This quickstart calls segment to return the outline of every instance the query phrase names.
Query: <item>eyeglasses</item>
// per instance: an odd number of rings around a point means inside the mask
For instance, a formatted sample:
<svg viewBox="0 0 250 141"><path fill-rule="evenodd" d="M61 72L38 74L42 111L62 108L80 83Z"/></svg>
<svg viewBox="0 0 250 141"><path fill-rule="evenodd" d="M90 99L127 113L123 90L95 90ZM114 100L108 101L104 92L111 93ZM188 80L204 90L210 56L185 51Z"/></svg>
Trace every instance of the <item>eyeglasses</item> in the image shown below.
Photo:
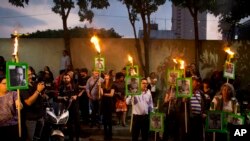
<svg viewBox="0 0 250 141"><path fill-rule="evenodd" d="M143 83L141 84L149 84L145 82Z"/></svg>

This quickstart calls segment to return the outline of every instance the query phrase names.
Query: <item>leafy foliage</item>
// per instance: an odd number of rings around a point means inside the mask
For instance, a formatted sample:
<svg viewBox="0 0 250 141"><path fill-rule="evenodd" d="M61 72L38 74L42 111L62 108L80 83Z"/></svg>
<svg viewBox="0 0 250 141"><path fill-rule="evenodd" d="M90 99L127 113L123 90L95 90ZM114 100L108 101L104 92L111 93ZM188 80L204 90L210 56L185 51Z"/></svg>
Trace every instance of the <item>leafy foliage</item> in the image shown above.
<svg viewBox="0 0 250 141"><path fill-rule="evenodd" d="M18 7L24 7L25 4L28 5L29 0L9 0L9 4L10 3L15 6Z"/></svg>
<svg viewBox="0 0 250 141"><path fill-rule="evenodd" d="M249 5L250 7L250 1L248 0L215 0L212 7L210 7L209 11L216 16L219 16L220 19L219 24L219 31L220 31L230 40L234 39L236 25L240 22L240 20L249 16L250 14Z"/></svg>
<svg viewBox="0 0 250 141"><path fill-rule="evenodd" d="M199 35L198 18L198 13L201 13L209 9L212 5L214 0L170 0L168 1L172 1L173 4L178 7L178 6L180 7L187 8L189 11L193 19L193 25L194 23L193 29L194 27L195 44L195 61L198 68L199 68L199 55L201 54L201 50L199 46Z"/></svg>
<svg viewBox="0 0 250 141"><path fill-rule="evenodd" d="M151 22L151 17L150 17L153 12L157 11L159 6L164 4L167 1L165 0L118 0L121 2L126 6L128 12L129 18L131 25L133 28L133 30L136 42L135 45L137 51L139 62L142 67L145 76L148 76L149 72L149 49L151 46L150 38ZM143 27L143 42L144 48L142 48L139 42L139 40L137 36L135 26L135 22L139 19L138 16L139 15L140 16ZM143 64L143 59L146 62L144 63Z"/></svg>

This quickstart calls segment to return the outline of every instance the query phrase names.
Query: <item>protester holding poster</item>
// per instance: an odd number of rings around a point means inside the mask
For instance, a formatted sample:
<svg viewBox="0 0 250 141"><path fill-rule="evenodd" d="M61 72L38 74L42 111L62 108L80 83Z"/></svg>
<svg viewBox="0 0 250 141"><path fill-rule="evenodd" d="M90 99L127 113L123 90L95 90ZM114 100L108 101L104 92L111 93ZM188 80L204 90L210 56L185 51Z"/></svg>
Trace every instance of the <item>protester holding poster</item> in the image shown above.
<svg viewBox="0 0 250 141"><path fill-rule="evenodd" d="M7 85L5 76L2 77L0 77L0 106L0 130L1 138L10 140L11 141L18 140L18 119L17 108L19 105L21 109L22 107L22 103L18 101L17 91L8 91L7 89Z"/></svg>
<svg viewBox="0 0 250 141"><path fill-rule="evenodd" d="M235 113L239 112L239 108L238 110L237 107L238 103L236 98L235 97L235 91L233 85L232 85L229 83L224 83L221 87L220 91L215 95L212 101L213 104L210 105L214 106L209 108L212 110L216 110L229 113ZM220 141L225 140L227 140L227 134L223 133L216 133L216 140Z"/></svg>

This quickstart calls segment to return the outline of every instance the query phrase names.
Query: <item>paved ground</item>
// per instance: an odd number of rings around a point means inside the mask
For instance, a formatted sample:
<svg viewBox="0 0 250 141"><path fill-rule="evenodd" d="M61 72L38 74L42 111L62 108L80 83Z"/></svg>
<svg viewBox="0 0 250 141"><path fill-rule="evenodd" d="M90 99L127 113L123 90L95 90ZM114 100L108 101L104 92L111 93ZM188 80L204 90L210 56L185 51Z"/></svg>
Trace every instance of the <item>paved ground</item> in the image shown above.
<svg viewBox="0 0 250 141"><path fill-rule="evenodd" d="M103 136L103 127L100 128L100 129L96 127L91 128L87 125L82 125L81 128L81 137L80 141L104 141ZM129 126L124 127L120 125L114 125L113 128L113 140L111 141L131 141L131 137L129 129Z"/></svg>

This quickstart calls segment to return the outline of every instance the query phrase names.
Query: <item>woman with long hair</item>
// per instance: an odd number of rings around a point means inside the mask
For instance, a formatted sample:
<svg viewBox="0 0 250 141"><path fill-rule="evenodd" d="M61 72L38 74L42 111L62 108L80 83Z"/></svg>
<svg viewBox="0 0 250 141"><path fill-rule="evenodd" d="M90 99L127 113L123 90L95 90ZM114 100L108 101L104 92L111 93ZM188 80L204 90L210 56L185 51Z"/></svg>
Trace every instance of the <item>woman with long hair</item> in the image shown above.
<svg viewBox="0 0 250 141"><path fill-rule="evenodd" d="M113 82L110 77L109 74L105 74L104 77L104 83L102 83L101 93L102 97L101 105L101 111L103 116L104 134L104 140L111 140L112 138L112 116L113 102L113 98L112 98L114 94L114 88L112 88L112 84Z"/></svg>

